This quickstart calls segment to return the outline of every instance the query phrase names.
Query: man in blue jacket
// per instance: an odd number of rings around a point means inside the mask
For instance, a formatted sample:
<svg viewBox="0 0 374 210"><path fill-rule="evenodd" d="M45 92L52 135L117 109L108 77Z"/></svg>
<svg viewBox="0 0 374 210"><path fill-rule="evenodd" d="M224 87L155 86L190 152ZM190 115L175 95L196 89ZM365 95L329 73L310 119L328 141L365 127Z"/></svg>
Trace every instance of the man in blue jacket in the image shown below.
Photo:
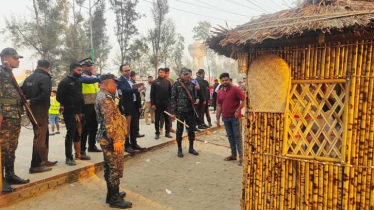
<svg viewBox="0 0 374 210"><path fill-rule="evenodd" d="M120 108L122 112L125 116L127 120L128 127L128 131L127 137L125 143L125 151L133 155L134 150L142 150L146 149L137 144L138 126L139 126L137 122L139 117L138 113L139 111L135 104L136 100L136 94L145 89L144 85L139 88L134 88L132 87L135 82L131 79L130 75L131 69L129 64L124 64L119 67L121 75L118 79L117 84L117 89L121 91L122 95L120 104Z"/></svg>

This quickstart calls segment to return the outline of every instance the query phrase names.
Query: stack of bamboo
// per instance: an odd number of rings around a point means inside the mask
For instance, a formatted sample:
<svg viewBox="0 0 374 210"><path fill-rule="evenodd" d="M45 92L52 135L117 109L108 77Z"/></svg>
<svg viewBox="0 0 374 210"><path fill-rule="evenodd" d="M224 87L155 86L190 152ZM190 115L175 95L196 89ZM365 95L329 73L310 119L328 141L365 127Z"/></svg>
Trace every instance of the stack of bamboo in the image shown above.
<svg viewBox="0 0 374 210"><path fill-rule="evenodd" d="M287 117L285 113L252 113L247 110L247 128L245 132L245 159L243 178L242 209L361 209L374 209L374 175L373 171L374 121L373 111L374 71L373 40L358 40L360 41L341 42L288 47L268 48L261 48L251 49L248 53L249 64L260 55L270 53L278 54L290 65L292 80L303 80L307 83L311 80L323 80L327 83L332 83L336 79L344 79L349 80L348 92L349 96L345 102L348 106L346 122L346 138L342 149L345 154L339 163L326 161L320 161L302 157L293 158L287 157L283 148L287 138L285 134L290 129L285 121ZM248 99L246 107L250 107Z"/></svg>

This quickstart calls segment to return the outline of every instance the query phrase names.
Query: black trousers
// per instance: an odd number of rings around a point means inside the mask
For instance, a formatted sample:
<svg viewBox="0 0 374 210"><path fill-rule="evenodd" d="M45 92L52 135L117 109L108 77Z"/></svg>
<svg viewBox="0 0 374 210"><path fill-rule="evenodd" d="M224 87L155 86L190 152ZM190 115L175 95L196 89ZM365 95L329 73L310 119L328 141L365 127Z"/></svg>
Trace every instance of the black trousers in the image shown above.
<svg viewBox="0 0 374 210"><path fill-rule="evenodd" d="M160 134L159 130L160 126L160 116L163 115L165 120L165 127L166 133L170 133L170 125L169 116L163 111L168 111L168 103L158 103L160 104L156 104L155 119L155 126L156 134Z"/></svg>
<svg viewBox="0 0 374 210"><path fill-rule="evenodd" d="M208 101L206 101L205 109L205 113L208 123L211 123L211 119L209 109ZM203 117L204 119L204 114Z"/></svg>
<svg viewBox="0 0 374 210"><path fill-rule="evenodd" d="M77 128L77 124L78 122L76 121L75 114L65 114L64 112L63 116L67 131L65 139L65 152L66 158L73 159L72 151L73 141L75 142L79 142L80 140L80 136Z"/></svg>
<svg viewBox="0 0 374 210"><path fill-rule="evenodd" d="M88 148L94 148L95 146L96 140L96 136L98 129L98 125L96 116L96 112L94 108L94 104L87 104L89 105L84 105L83 112L84 110L85 123L83 127L81 138L81 153L85 152L87 148L86 143L87 145L87 136L88 138Z"/></svg>
<svg viewBox="0 0 374 210"><path fill-rule="evenodd" d="M35 127L33 128L34 132L33 147L32 154L31 167L40 167L42 161L47 161L48 159L49 138L48 123L48 119L47 117L40 119L39 117L37 120L39 127L37 130Z"/></svg>
<svg viewBox="0 0 374 210"><path fill-rule="evenodd" d="M212 101L213 105L214 111L216 111L217 103L217 94L213 94L213 103Z"/></svg>
<svg viewBox="0 0 374 210"><path fill-rule="evenodd" d="M202 101L199 103L198 112L199 116L198 125L206 124L205 123L205 122L204 118L207 104L203 104L204 101Z"/></svg>
<svg viewBox="0 0 374 210"><path fill-rule="evenodd" d="M139 131L139 114L138 110L134 110L136 111L131 112L131 116L130 131L130 138L126 138L125 144L125 148L133 147L137 145L137 135ZM134 103L136 103L135 101Z"/></svg>

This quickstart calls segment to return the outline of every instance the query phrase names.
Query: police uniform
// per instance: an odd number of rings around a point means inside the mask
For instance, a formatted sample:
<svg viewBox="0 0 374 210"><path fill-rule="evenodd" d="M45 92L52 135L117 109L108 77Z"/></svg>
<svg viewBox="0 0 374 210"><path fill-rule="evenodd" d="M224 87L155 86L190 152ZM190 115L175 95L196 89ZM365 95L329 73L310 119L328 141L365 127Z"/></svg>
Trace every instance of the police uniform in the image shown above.
<svg viewBox="0 0 374 210"><path fill-rule="evenodd" d="M3 117L3 120L1 124L0 131L1 158L3 189L3 193L8 193L14 190L9 184L24 184L29 182L28 178L25 180L20 178L14 174L15 152L17 148L18 144L18 139L20 134L21 126L21 120L20 116L23 111L21 99L18 93L14 87L13 82L9 74L6 69L5 65L0 66L0 113ZM7 56L11 56L16 59L23 58L22 56L19 56L15 50L11 48L4 48L0 54L0 57Z"/></svg>
<svg viewBox="0 0 374 210"><path fill-rule="evenodd" d="M108 190L106 203L110 203L111 207L124 208L131 207L132 203L127 202L122 199L125 195L124 193L119 193L119 188L120 180L123 176L124 162L124 152L123 150L119 152L114 151L114 144L119 143L123 146L125 142L125 137L127 133L127 125L125 117L122 116L114 101L115 93L110 93L104 89L100 89L95 102L95 109L99 128L97 133L96 140L100 145L102 149L104 158L104 176L107 183ZM115 80L115 75L110 74L100 76L102 82L109 79Z"/></svg>
<svg viewBox="0 0 374 210"><path fill-rule="evenodd" d="M85 155L87 140L88 136L88 152L102 152L95 146L95 140L98 127L98 124L96 119L96 115L94 107L95 100L99 91L99 87L98 84L99 78L94 77L91 72L83 70L80 79L82 83L82 92L84 100L84 104L83 111L85 119L82 131L81 140L81 153ZM92 66L92 61L90 58L86 58L79 62L83 66Z"/></svg>
<svg viewBox="0 0 374 210"><path fill-rule="evenodd" d="M174 83L172 90L171 101L172 111L171 109L172 114L176 116L179 120L184 121L192 129L188 129L188 138L190 143L189 152L190 153L198 156L198 152L194 150L193 145L195 138L195 131L193 128L195 127L195 123L194 114L195 116L193 105L186 91L181 85L182 81L186 88L189 92L194 102L196 101L197 97L195 89L195 85L189 81L185 82L180 79ZM177 122L176 138L178 146L178 157L183 157L182 148L181 143L182 145L182 137L184 126L181 122ZM188 69L182 68L181 74L189 75Z"/></svg>

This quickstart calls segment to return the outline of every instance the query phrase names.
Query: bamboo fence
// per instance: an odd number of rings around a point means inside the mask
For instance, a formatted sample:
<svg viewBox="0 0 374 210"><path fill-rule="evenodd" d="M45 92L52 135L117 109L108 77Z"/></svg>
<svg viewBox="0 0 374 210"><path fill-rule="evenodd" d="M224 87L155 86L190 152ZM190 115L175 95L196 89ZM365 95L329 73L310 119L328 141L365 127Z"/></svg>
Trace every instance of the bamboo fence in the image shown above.
<svg viewBox="0 0 374 210"><path fill-rule="evenodd" d="M247 111L247 119L244 143L244 159L241 208L246 210L253 209L304 209L308 210L315 209L374 209L374 119L372 115L374 110L373 98L374 94L374 69L373 40L359 40L353 41L317 44L301 46L250 49L247 53L248 65L260 55L271 53L282 57L290 66L293 85L318 84L332 85L337 84L343 84L345 94L341 95L340 105L329 103L327 94L321 100L331 111L333 120L327 118L319 119L320 126L330 123L337 128L337 112L342 120L339 125L341 130L319 131L327 138L333 132L340 137L341 143L333 145L336 141L321 143L317 135L312 135L310 142L305 141L302 146L297 147L291 156L289 149L292 135L298 132L292 132L290 126L294 117L291 111L284 113L268 113ZM322 152L313 152L309 155L299 152L313 143L328 148ZM304 132L299 132L301 139L306 138L309 128L304 126ZM322 105L315 104L315 109L320 111ZM336 150L334 158L330 156L334 149ZM250 101L247 96L247 107L250 107ZM311 106L311 102L306 102L306 106ZM308 93L312 101L312 93ZM303 123L301 118L297 123ZM317 122L316 118L311 121Z"/></svg>

